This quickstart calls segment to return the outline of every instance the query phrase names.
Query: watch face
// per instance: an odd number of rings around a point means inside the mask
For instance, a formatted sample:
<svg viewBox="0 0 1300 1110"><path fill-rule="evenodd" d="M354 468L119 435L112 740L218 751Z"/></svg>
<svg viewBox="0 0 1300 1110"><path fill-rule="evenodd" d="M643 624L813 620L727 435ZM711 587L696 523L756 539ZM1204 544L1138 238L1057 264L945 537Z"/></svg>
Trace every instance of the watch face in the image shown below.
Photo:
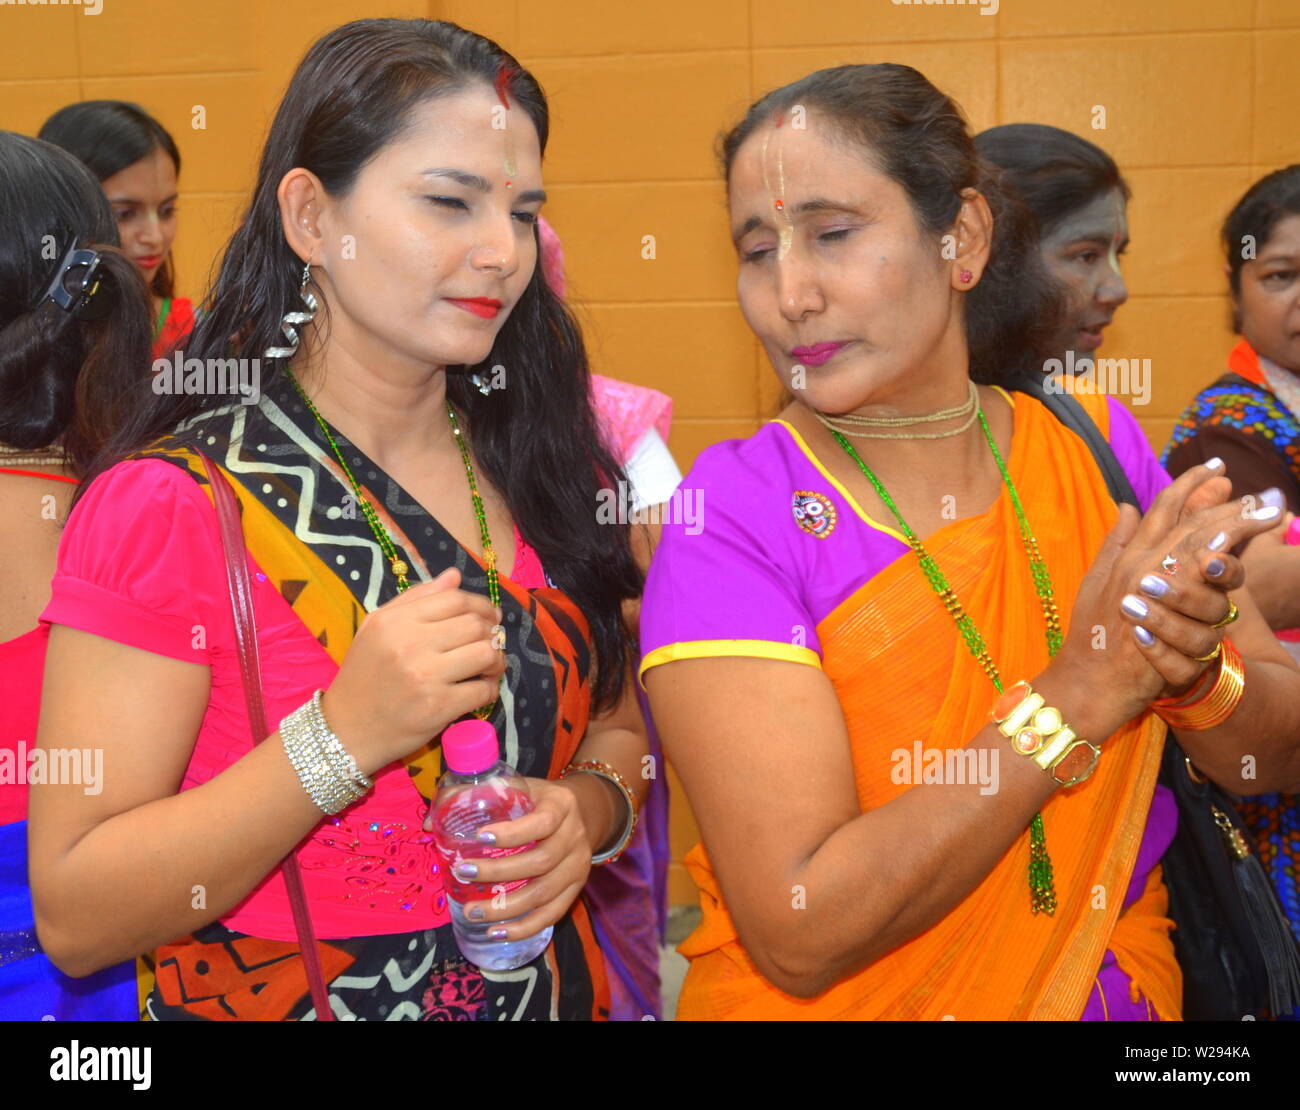
<svg viewBox="0 0 1300 1110"><path fill-rule="evenodd" d="M1099 752L1086 742L1080 740L1069 750L1053 768L1053 777L1060 783L1065 784L1085 777L1090 774L1099 757Z"/></svg>

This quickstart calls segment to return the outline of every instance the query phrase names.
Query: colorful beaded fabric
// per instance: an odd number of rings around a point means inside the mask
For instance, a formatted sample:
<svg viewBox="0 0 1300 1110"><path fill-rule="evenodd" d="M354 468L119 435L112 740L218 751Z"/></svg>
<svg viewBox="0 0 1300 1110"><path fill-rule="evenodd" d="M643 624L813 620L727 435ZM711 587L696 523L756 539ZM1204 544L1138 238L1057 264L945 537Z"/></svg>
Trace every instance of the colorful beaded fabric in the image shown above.
<svg viewBox="0 0 1300 1110"><path fill-rule="evenodd" d="M1246 341L1242 339L1228 356L1229 372L1199 393L1181 415L1173 431L1171 440L1161 457L1162 464L1167 466L1173 451L1209 427L1230 429L1246 437L1261 439L1276 452L1282 465L1300 480L1300 408L1288 404L1288 397L1300 396L1300 386L1295 375L1259 357Z"/></svg>

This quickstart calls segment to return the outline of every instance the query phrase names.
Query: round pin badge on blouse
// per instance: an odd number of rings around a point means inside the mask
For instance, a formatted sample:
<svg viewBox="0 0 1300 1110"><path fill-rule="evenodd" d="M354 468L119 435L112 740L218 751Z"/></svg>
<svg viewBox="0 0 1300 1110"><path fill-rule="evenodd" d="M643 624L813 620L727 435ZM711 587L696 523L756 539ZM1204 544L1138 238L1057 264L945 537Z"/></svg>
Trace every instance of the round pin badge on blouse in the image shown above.
<svg viewBox="0 0 1300 1110"><path fill-rule="evenodd" d="M792 494L792 513L797 526L807 533L819 539L827 539L834 530L837 520L837 511L834 505L826 495L812 491L800 490Z"/></svg>

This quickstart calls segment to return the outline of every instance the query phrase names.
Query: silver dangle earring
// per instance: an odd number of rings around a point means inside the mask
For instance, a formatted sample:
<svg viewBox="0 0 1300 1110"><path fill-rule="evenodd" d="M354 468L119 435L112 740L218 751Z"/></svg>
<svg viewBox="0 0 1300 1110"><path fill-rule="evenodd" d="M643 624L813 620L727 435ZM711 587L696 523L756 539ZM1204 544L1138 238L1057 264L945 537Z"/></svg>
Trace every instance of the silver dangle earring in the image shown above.
<svg viewBox="0 0 1300 1110"><path fill-rule="evenodd" d="M470 383L477 388L479 392L485 396L489 395L493 388L490 382L485 380L479 373L475 372L469 376Z"/></svg>
<svg viewBox="0 0 1300 1110"><path fill-rule="evenodd" d="M293 357L300 343L297 326L312 322L319 306L316 297L308 288L311 282L310 259L304 265L299 292L299 296L308 311L295 310L287 313L282 317L281 330L289 345L284 347L270 347L265 350L263 357L267 359L288 359Z"/></svg>

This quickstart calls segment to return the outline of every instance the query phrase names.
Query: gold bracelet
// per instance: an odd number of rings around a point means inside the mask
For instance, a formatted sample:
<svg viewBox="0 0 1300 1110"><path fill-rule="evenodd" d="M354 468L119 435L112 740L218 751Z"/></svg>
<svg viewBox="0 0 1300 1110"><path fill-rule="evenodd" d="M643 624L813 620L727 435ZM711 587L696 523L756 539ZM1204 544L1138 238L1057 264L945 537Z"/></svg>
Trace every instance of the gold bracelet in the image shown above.
<svg viewBox="0 0 1300 1110"><path fill-rule="evenodd" d="M639 821L635 796L621 774L611 765L602 761L588 760L570 764L561 772L560 780L574 773L583 773L602 778L612 783L623 795L627 803L628 813L622 833L611 847L592 856L591 865L596 866L616 862L628 845Z"/></svg>
<svg viewBox="0 0 1300 1110"><path fill-rule="evenodd" d="M1215 728L1224 723L1236 709L1244 695L1245 677L1242 657L1230 640L1225 637L1221 642L1218 671L1215 681L1208 691L1190 704L1178 705L1171 699L1161 699L1151 703L1153 709L1170 727L1199 731Z"/></svg>
<svg viewBox="0 0 1300 1110"><path fill-rule="evenodd" d="M1046 704L1042 695L1034 693L1029 683L1021 681L1006 690L995 703L991 716L1002 734L1010 740L1014 750L1030 758L1061 786L1072 786L1086 779L1095 768L1100 756L1100 748L1081 738L1065 723L1059 710Z"/></svg>

